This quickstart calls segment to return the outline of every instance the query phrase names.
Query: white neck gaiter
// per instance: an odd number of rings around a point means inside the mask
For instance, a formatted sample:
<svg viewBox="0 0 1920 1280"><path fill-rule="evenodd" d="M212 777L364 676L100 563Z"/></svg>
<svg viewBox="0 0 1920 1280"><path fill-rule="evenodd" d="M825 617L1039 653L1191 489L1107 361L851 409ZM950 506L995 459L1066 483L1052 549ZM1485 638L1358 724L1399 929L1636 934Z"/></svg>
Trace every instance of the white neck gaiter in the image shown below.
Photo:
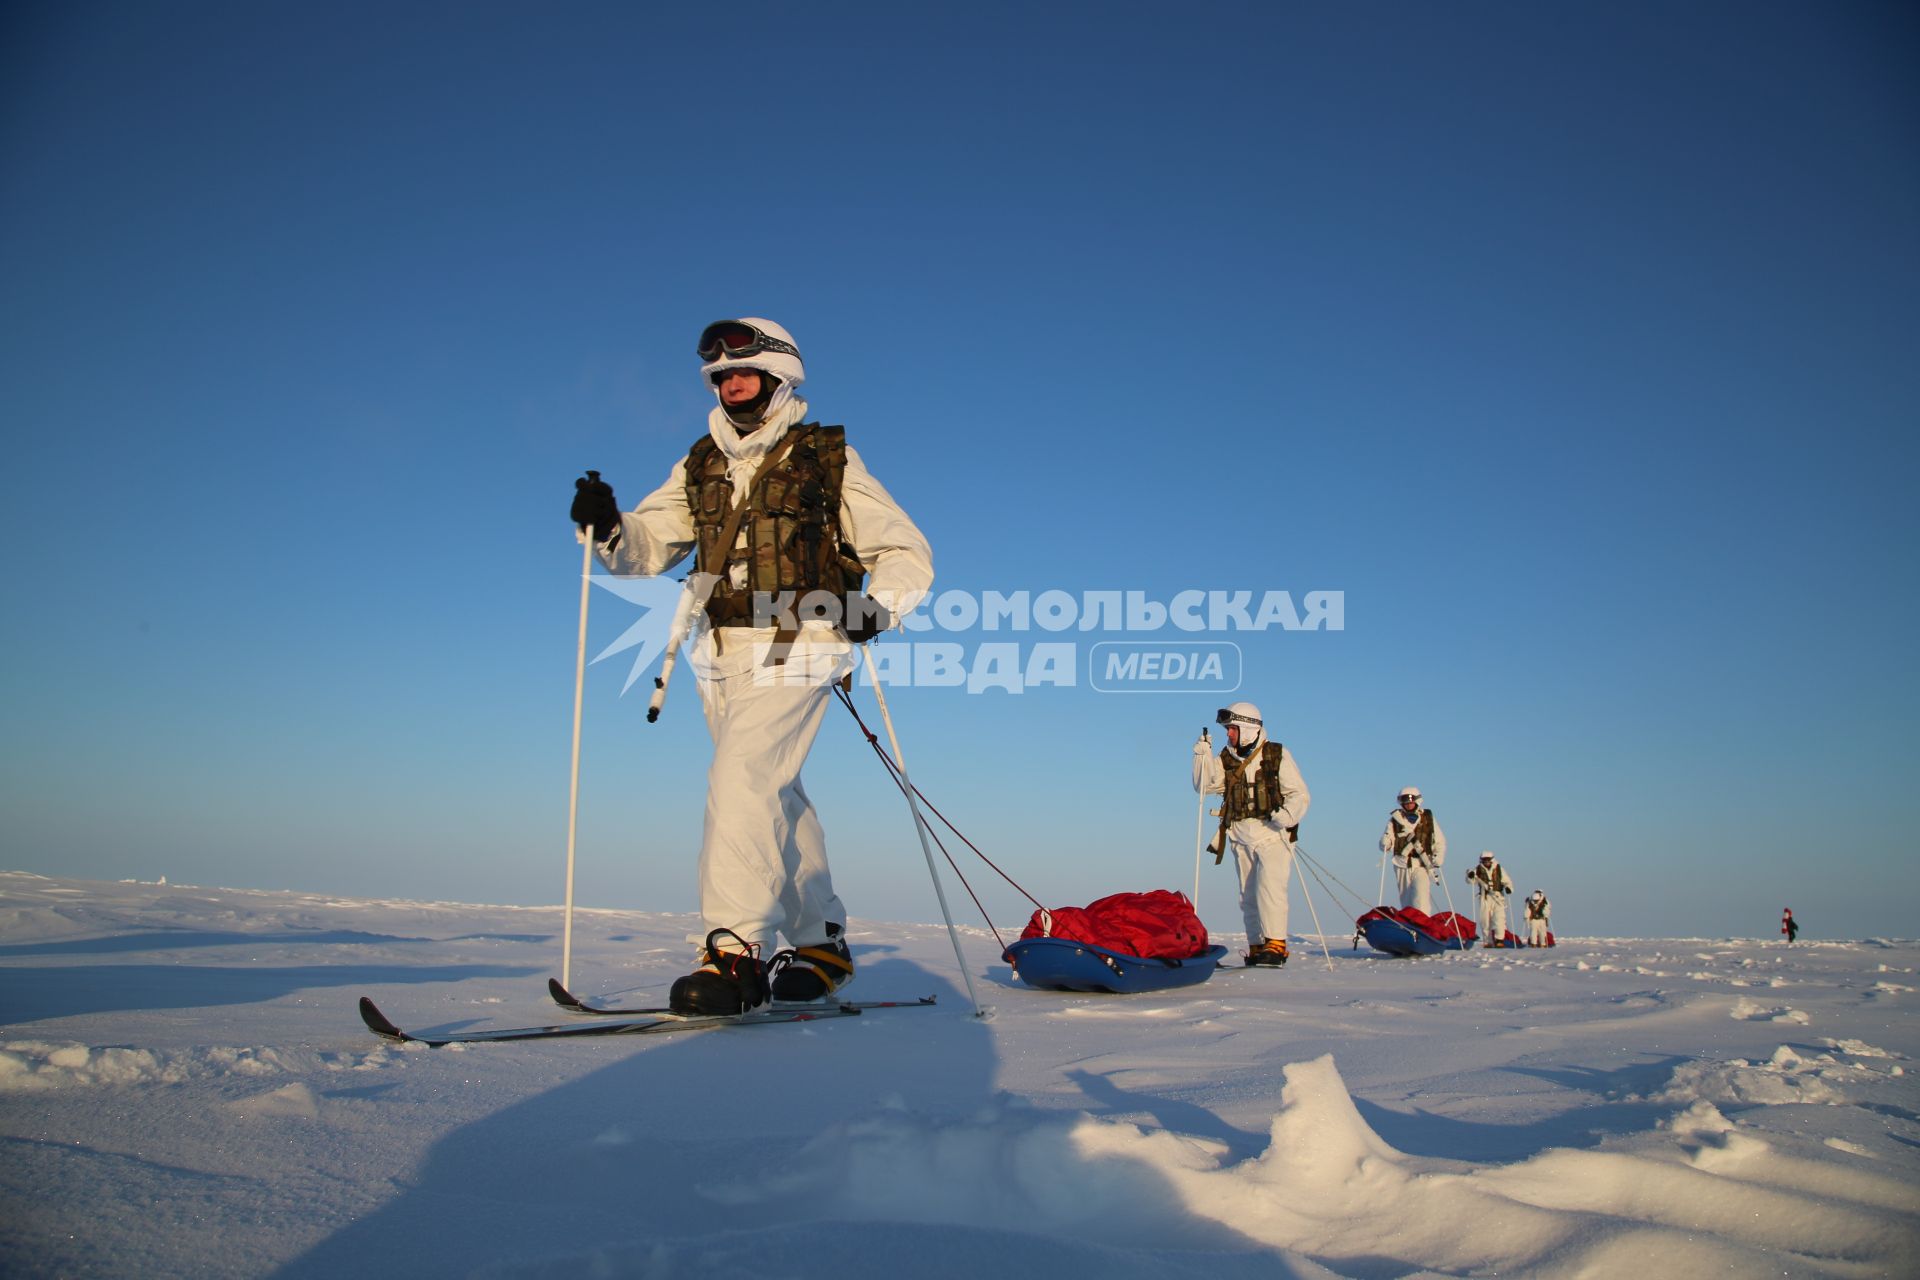
<svg viewBox="0 0 1920 1280"><path fill-rule="evenodd" d="M766 454L780 441L792 426L804 420L808 410L807 402L790 393L784 383L770 403L760 426L749 434L742 435L722 408L717 406L710 411L708 423L709 436L727 459L727 474L737 496L745 493ZM780 392L788 392L783 403Z"/></svg>

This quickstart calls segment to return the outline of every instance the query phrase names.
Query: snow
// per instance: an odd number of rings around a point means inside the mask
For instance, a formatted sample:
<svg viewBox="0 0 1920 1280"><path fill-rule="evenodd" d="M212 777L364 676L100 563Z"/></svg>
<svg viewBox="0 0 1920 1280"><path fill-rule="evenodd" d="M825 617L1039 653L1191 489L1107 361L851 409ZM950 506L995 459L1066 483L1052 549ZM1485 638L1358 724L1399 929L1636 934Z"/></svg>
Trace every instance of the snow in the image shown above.
<svg viewBox="0 0 1920 1280"><path fill-rule="evenodd" d="M1127 1277L1579 1275L1883 1276L1909 1274L1920 1237L1920 1101L1905 1065L1920 1048L1910 1009L1920 942L1799 943L1734 939L1562 939L1559 948L1393 960L1338 943L1328 963L1301 937L1284 971L1228 970L1177 995L1069 996L1015 986L986 929L962 929L968 959L991 1016L974 1019L942 928L852 921L860 998L939 996L939 1005L819 1022L662 1036L426 1048L384 1044L361 1027L353 1001L365 993L404 1027L427 1030L566 1021L543 992L560 959L559 910L390 901L0 874L0 1257L9 1276L876 1276L1059 1272ZM626 1003L655 1003L688 960L688 916L586 910L576 916L573 987Z"/></svg>

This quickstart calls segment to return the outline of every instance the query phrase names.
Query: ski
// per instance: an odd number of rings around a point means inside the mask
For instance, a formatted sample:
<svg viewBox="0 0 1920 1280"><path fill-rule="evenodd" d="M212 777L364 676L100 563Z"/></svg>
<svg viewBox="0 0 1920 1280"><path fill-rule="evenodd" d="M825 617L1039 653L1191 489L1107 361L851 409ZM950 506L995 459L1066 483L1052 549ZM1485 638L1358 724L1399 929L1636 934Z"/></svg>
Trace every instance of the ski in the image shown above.
<svg viewBox="0 0 1920 1280"><path fill-rule="evenodd" d="M388 1019L369 998L361 997L359 1004L361 1016L368 1028L386 1039L439 1047L450 1044L632 1034L655 1034L740 1024L808 1021L859 1014L860 1010L835 1006L789 1011L760 1010L740 1015L690 1016L664 1012L629 1018L540 1026L459 1031L430 1035L405 1031Z"/></svg>
<svg viewBox="0 0 1920 1280"><path fill-rule="evenodd" d="M543 1026L455 1031L432 1035L406 1031L393 1022L366 996L359 999L360 1015L367 1028L387 1040L439 1047L452 1044L618 1035L653 1034L727 1026L803 1022L858 1015L871 1008L932 1005L933 999L861 1005L837 1004L768 1008L737 1015L685 1015L664 1011L648 1011L635 1016Z"/></svg>
<svg viewBox="0 0 1920 1280"><path fill-rule="evenodd" d="M688 1016L675 1014L663 1007L608 1007L591 1005L572 993L556 979L548 978L548 993L556 1003L570 1012L609 1017ZM935 997L928 996L913 1000L885 1001L826 1001L799 1003L775 1002L764 1011L780 1013L843 1008L862 1010L907 1007L929 1006L935 1004Z"/></svg>

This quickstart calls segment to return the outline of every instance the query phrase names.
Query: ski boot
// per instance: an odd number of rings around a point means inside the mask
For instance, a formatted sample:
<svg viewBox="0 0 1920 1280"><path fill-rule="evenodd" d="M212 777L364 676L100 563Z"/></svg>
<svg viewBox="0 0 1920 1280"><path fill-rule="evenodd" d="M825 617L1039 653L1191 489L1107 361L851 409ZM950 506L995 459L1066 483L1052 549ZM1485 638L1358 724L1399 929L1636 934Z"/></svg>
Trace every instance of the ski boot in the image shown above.
<svg viewBox="0 0 1920 1280"><path fill-rule="evenodd" d="M775 955L769 965L772 999L783 1003L796 1003L822 1000L850 982L854 975L854 964L840 925L826 924L827 942L783 951Z"/></svg>
<svg viewBox="0 0 1920 1280"><path fill-rule="evenodd" d="M733 1015L747 1012L769 1001L769 987L766 964L760 960L758 944L748 943L730 929L714 929L707 937L703 950L706 960L697 970L676 980L670 990L669 1007L673 1013L697 1015ZM718 940L724 935L738 945L736 950L722 950Z"/></svg>
<svg viewBox="0 0 1920 1280"><path fill-rule="evenodd" d="M1244 966L1249 967L1279 967L1286 964L1289 954L1285 939L1263 939L1261 943L1244 956Z"/></svg>

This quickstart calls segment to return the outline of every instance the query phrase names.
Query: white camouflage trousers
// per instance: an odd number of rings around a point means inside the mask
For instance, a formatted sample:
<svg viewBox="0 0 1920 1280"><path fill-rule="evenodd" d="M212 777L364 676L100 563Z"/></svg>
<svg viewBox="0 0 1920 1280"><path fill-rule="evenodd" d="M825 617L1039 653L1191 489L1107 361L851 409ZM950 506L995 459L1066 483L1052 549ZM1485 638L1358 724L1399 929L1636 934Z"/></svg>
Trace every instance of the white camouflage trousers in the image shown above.
<svg viewBox="0 0 1920 1280"><path fill-rule="evenodd" d="M704 636L695 651L700 693L715 750L709 773L699 876L703 929L727 928L770 952L777 932L796 948L826 941L826 923L845 924L846 912L832 885L823 830L802 784L801 770L824 718L832 681L850 667L851 647L836 634L804 631L779 669L764 665L771 629L726 628L719 654Z"/></svg>
<svg viewBox="0 0 1920 1280"><path fill-rule="evenodd" d="M1395 863L1396 880L1400 897L1399 905L1403 908L1412 907L1428 915L1432 914L1431 890L1433 881L1433 874L1424 864L1417 862Z"/></svg>
<svg viewBox="0 0 1920 1280"><path fill-rule="evenodd" d="M1506 895L1500 892L1481 890L1478 907L1480 940L1482 946L1491 945L1502 941L1507 930L1508 907Z"/></svg>
<svg viewBox="0 0 1920 1280"><path fill-rule="evenodd" d="M1236 860L1240 892L1240 905L1250 950L1266 939L1286 939L1289 910L1288 894L1294 849L1283 832L1264 819L1243 819L1230 825L1227 837Z"/></svg>

